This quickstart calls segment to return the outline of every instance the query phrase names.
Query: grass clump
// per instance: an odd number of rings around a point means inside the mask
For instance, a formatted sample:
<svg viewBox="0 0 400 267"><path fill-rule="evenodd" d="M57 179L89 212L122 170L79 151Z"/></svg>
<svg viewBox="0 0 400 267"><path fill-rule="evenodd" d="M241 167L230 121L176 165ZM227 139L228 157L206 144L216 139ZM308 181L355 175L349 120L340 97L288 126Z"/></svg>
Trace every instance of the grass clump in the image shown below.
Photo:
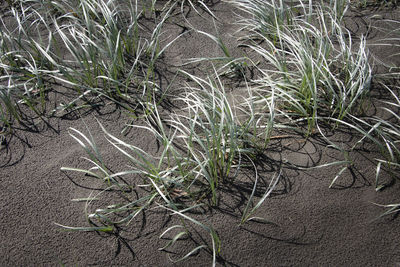
<svg viewBox="0 0 400 267"><path fill-rule="evenodd" d="M197 167L194 173L198 173L196 179L203 178L207 181L212 195L212 203L216 204L217 199L216 192L219 183L230 178L231 170L239 165L235 164L241 157L242 153L249 153L250 149L244 149L244 142L249 129L248 124L242 125L237 121L235 114L235 110L228 101L224 88L220 80L204 80L188 74L197 84L200 88L187 88L183 97L178 99L185 103L184 113L173 116L169 122L173 128L177 131L178 137L191 156Z"/></svg>
<svg viewBox="0 0 400 267"><path fill-rule="evenodd" d="M181 224L172 226L171 230L178 227L185 229L174 236L166 246L172 246L182 237L190 234L186 224L191 223L200 227L211 236L212 246L204 245L197 246L179 260L184 259L198 250L203 249L209 250L212 254L214 265L220 250L220 243L219 236L212 227L190 215L190 211L202 205L213 206L218 205L220 183L232 183L236 177L238 169L242 166L242 158L246 157L252 162L252 158L257 152L257 148L252 146L248 139L254 134L250 130L256 123L256 119L252 117L255 113L251 111L247 113L242 112L242 116L235 115L241 110L233 106L232 100L228 99L223 83L218 77L205 79L183 72L193 82L187 84L177 101L182 105L181 110L171 114L166 118L159 113L159 108L155 105L152 112L146 115L146 126L131 125L131 127L144 130L152 134L160 145L160 151L155 155L150 154L139 147L130 144L111 134L103 126L102 129L111 145L129 162L128 169L111 173L102 159L98 148L90 135L85 135L76 129L72 129L74 139L78 141L90 157L86 159L94 166L90 169L61 168L65 171L76 171L93 176L104 181L107 188L118 188L122 190L125 186L119 182L119 177L125 177L124 180L134 180L138 185L138 179L142 179L142 184L137 188L146 188L145 196L128 204L113 204L113 209L98 209L93 213L88 213L88 219L93 224L92 220L98 218L105 228L117 224L127 225L138 213L155 206L168 210L173 215L177 215L181 220ZM253 207L254 190L258 186L256 181L246 209L241 220L240 225L252 219L252 215L271 193L279 179L279 175L272 179L270 186L262 199ZM111 219L121 209L126 213L125 218L118 221Z"/></svg>
<svg viewBox="0 0 400 267"><path fill-rule="evenodd" d="M160 39L163 24L169 17L170 9L157 16L153 14L152 31L146 33L140 23L144 15L144 7L137 1L126 3L118 1L99 1L83 0L78 2L58 1L45 2L41 1L18 1L4 11L7 18L0 21L0 73L2 112L1 120L10 126L12 118L21 121L20 105L25 104L39 116L44 115L46 96L56 84L72 89L77 96L58 106L54 111L95 103L99 98L111 100L133 112L139 102L148 101L160 90L154 82L156 75L156 63L164 51L171 43L161 46Z"/></svg>
<svg viewBox="0 0 400 267"><path fill-rule="evenodd" d="M307 121L307 134L313 133L317 117L325 117L343 119L356 109L357 104L368 91L371 83L371 69L368 63L368 55L365 43L365 39L361 38L358 47L354 47L349 33L342 29L341 20L346 7L338 8L341 3L335 3L328 7L310 1L308 5L301 2L296 5L288 5L283 2L255 1L238 1L239 8L250 14L251 18L242 20L243 29L248 31L250 36L243 45L254 51L255 55L263 59L260 78L255 81L263 88L267 88L272 84L276 85L275 94L280 103L278 107L281 113L295 122ZM264 94L269 96L268 89L262 89Z"/></svg>

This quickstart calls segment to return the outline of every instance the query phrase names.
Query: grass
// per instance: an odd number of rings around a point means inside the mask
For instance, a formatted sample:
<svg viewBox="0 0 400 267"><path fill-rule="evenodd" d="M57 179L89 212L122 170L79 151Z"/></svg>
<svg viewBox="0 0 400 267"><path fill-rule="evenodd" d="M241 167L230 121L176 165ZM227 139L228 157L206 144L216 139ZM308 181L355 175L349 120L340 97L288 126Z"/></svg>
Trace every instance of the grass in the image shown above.
<svg viewBox="0 0 400 267"><path fill-rule="evenodd" d="M254 220L268 222L264 218L255 215L259 207L266 203L278 185L285 167L301 169L288 162L280 161L280 169L272 176L263 194L257 198L255 193L259 189L258 164L259 156L268 152L271 139L283 129L295 135L301 134L306 138L319 137L329 147L341 152L344 159L311 167L316 169L340 164L340 170L331 180L330 187L334 186L345 171L354 166L351 154L363 144L370 144L380 153L375 159L375 188L377 192L387 186L379 179L384 171L395 177L400 165L400 127L398 87L386 83L381 84L391 99L378 101L381 113L368 117L364 109L369 100L374 79L366 38L362 35L357 41L343 26L342 20L349 6L347 1L313 2L294 2L250 0L229 1L245 14L241 19L238 41L249 57L234 58L219 34L197 31L215 42L224 54L219 58L193 58L177 72L188 81L177 88L166 87L171 91L164 92L158 82L157 66L164 53L181 35L166 44L163 40L163 28L178 7L189 27L194 28L187 19L185 9L189 8L200 14L199 7L213 19L218 20L205 1L166 1L132 2L80 0L75 5L67 1L9 1L6 13L8 20L0 18L0 101L2 129L12 130L16 125L26 123L26 108L40 118L65 110L93 105L100 99L110 101L124 108L132 116L139 110L144 110L140 122L128 125L131 129L148 132L160 146L160 153L154 154L111 133L99 123L105 137L116 153L126 160L126 166L116 171L109 168L112 162L107 162L89 130L70 129L70 135L85 151L90 168L62 167L62 171L80 173L104 183L103 191L73 201L86 201L85 215L89 226L73 227L56 223L65 230L114 232L133 223L140 213L153 209L163 209L178 219L179 223L169 226L159 237L172 236L160 252L177 245L182 238L191 236L191 226L199 228L209 236L209 241L194 245L186 254L170 260L174 262L183 261L203 249L212 255L212 265L216 264L221 252L222 241L216 230L193 211L204 206L212 208L218 207L222 186L234 183L241 168L248 167L254 171L255 181L238 223L242 225ZM67 104L57 103L56 109L46 114L47 98L55 84L66 86L75 95ZM327 129L331 131L346 129L357 139L351 146L344 146L324 133ZM189 64L208 62L214 68L205 76L191 74L186 68ZM228 93L225 81L240 78L244 83L242 94L238 96ZM109 198L109 191L118 191L125 201L98 207L96 200ZM178 110L166 111L159 104L166 94L181 106ZM256 68L256 76L248 78L244 73L246 67ZM386 214L398 212L399 204L388 204ZM140 196L132 196L131 190L140 190ZM216 69L214 63L223 61L223 65ZM142 23L146 23L150 31L144 31ZM398 72L389 74L398 78Z"/></svg>
<svg viewBox="0 0 400 267"><path fill-rule="evenodd" d="M308 6L302 3L297 6L287 6L283 2L247 1L239 1L239 7L244 11L255 15L250 19L242 20L243 29L248 31L250 36L243 45L254 51L256 55L264 60L265 67L259 70L264 75L257 80L264 95L268 98L272 91L280 104L279 111L285 118L290 118L294 121L305 120L307 124L307 136L314 131L317 117L326 116L342 120L350 112L354 110L357 103L368 91L371 83L371 69L368 63L368 54L365 47L365 40L361 39L358 47L354 50L350 34L342 29L341 22L342 13L336 13L337 7ZM273 89L264 89L273 86ZM262 40L262 45L257 44Z"/></svg>
<svg viewBox="0 0 400 267"><path fill-rule="evenodd" d="M210 204L215 206L218 202L218 189L220 184L236 177L232 174L232 170L240 167L240 158L247 153L253 153L250 149L245 148L243 142L248 133L250 119L245 124L241 124L235 119L234 111L225 95L224 88L220 80L203 80L186 73L197 84L198 88L190 86L186 88L186 93L179 99L185 105L181 113L172 114L169 119L163 120L160 115L157 106L154 106L154 112L148 115L146 121L147 126L132 125L132 127L145 129L153 135L162 146L161 156L151 155L137 146L131 145L112 135L102 128L110 143L121 153L125 156L130 165L130 169L110 174L91 135L86 135L75 129L71 129L71 135L84 149L88 155L87 160L94 165L91 169L61 168L65 171L77 171L105 181L107 186L122 187L115 177L136 175L143 178L143 187L151 188L151 193L146 197L146 201L139 209L134 205L135 214L130 213L126 219L122 219L120 223L128 222L141 211L155 203L186 220L200 226L210 234L213 244L211 248L214 263L219 250L219 237L212 227L208 226L183 213L194 205L205 200L210 199ZM89 214L87 218L101 218L101 222L108 227L116 223L110 217L115 212L120 212L118 208L101 215L97 213ZM189 199L189 208L179 201L178 195ZM117 204L115 205L126 210L126 205ZM170 246L182 235L181 231ZM247 215L253 213L256 208L253 208ZM192 252L197 251L201 247L196 247ZM271 192L276 182L269 191ZM242 223L248 219L244 218Z"/></svg>
<svg viewBox="0 0 400 267"><path fill-rule="evenodd" d="M54 1L46 3L39 1L19 1L5 12L10 17L7 22L2 21L0 49L1 53L1 83L8 86L0 91L3 105L1 121L10 126L12 119L21 122L20 104L26 104L39 115L45 115L38 108L45 100L45 96L55 83L72 87L77 97L64 105L60 104L56 110L63 110L70 107L93 103L99 98L110 100L133 112L138 106L138 102L152 102L152 98L160 90L154 82L156 78L156 63L165 50L173 41L161 48L160 39L163 24L174 6L165 11L159 19L154 16L154 28L150 35L144 35L140 22L144 12L137 2L123 4L116 1L93 1L87 0L75 5L66 1ZM16 31L10 26L10 22L17 26Z"/></svg>

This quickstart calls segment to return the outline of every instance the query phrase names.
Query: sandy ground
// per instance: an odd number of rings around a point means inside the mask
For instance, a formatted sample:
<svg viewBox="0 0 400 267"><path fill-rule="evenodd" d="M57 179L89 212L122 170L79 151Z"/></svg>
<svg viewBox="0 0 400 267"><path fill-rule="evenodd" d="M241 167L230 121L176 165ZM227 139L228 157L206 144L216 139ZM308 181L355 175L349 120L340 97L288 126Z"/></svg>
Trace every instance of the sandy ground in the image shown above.
<svg viewBox="0 0 400 267"><path fill-rule="evenodd" d="M157 251L166 241L158 238L160 233L175 223L177 218L169 216L166 211L159 209L148 211L131 224L115 234L102 234L91 232L67 232L56 226L54 222L72 226L87 226L84 215L85 203L70 201L75 198L86 197L92 192L99 192L101 186L81 174L61 172L60 167L89 167L88 163L81 158L86 154L68 133L69 126L87 132L86 125L102 149L103 156L112 168L118 169L126 163L107 142L95 119L96 118L111 132L149 152L157 154L158 146L153 137L143 130L133 130L124 136L120 133L128 118L124 111L110 104L97 111L91 111L78 118L72 114L68 116L51 118L36 131L18 129L11 135L7 136L7 146L0 151L0 266L50 266L64 264L68 266L165 266L174 265L167 257L178 258L196 246L196 242L204 242L211 246L211 240L207 234L193 225L193 240L188 239L182 240L169 253ZM386 204L399 201L399 183L383 173L383 178L392 184L381 192L376 192L374 187L375 171L370 161L374 156L373 151L364 150L354 154L355 164L353 169L344 173L333 188L328 187L340 167L332 167L307 171L284 168L281 180L275 193L265 201L255 215L269 219L269 224L250 222L239 227L240 218L253 185L255 175L250 171L244 171L234 183L222 185L219 205L194 216L213 226L221 238L223 248L217 264L229 266L400 266L399 238L400 234L400 219L390 216L375 220L384 210L372 203ZM332 161L341 157L318 140L294 137L274 141L260 160L259 175L267 180L276 169L276 159L281 157L295 165L307 167ZM221 56L222 52L213 41L201 34L192 32L185 35L171 46L159 67L162 82L167 85L173 75L175 65L183 64L187 58ZM233 23L236 19L233 8L225 3L216 1L210 8L220 21L216 23L218 30L237 56L244 52L236 49L233 36L239 27ZM200 30L216 34L211 16L201 11L202 17L191 11L187 16L191 24ZM210 251L202 250L177 266L210 266L212 259ZM176 37L183 29L177 24L184 23L180 13L174 19L180 23L171 23L166 26L166 39ZM347 21L357 35L364 29L354 26L368 19L368 15L348 16ZM387 56L394 53L385 48L371 47L373 53L398 66L399 62ZM335 138L344 142L352 139L348 133L336 133ZM378 13L383 16L394 17L399 14L395 9ZM111 192L103 200L112 202L118 195ZM369 38L372 43L380 38L379 31Z"/></svg>

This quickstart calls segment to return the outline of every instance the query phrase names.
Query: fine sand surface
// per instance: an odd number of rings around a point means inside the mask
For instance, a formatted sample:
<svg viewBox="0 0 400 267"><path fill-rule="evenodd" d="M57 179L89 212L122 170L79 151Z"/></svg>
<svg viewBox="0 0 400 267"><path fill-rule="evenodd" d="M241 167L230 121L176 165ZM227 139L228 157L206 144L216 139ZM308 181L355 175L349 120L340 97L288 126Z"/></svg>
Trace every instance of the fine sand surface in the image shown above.
<svg viewBox="0 0 400 267"><path fill-rule="evenodd" d="M159 147L154 137L144 130L133 129L124 135L120 132L128 121L126 112L112 104L107 104L97 110L89 110L46 119L35 132L21 128L6 137L7 145L0 152L0 266L54 266L63 264L67 266L167 266L174 265L168 258L178 259L196 246L196 242L211 245L211 239L202 229L188 223L193 229L193 239L180 240L168 253L157 250L167 243L158 236L178 219L163 209L152 209L139 216L128 226L113 234L90 232L66 232L54 223L72 226L87 226L84 211L86 202L73 202L72 199L81 198L100 192L101 186L82 174L60 171L60 167L91 167L83 158L86 153L69 134L69 126L86 133L90 130L111 169L121 170L127 163L106 140L95 118L109 131L122 139L156 155ZM281 179L275 191L256 212L256 216L266 218L270 223L250 221L239 227L240 219L254 184L254 171L242 169L234 182L222 185L218 207L208 208L192 216L214 227L222 241L221 256L217 260L217 264L229 266L400 266L400 220L395 216L388 216L377 219L385 210L375 204L399 203L400 182L383 172L381 179L391 185L379 192L375 192L375 168L371 161L374 157L374 152L367 148L354 153L355 163L351 171L346 170L333 187L328 187L341 167L335 166L304 171L294 168L284 167ZM288 134L285 138L275 138L260 160L259 176L267 181L278 168L278 162L281 158L297 167L310 167L342 159L341 155L316 138L306 139ZM214 34L218 31L237 57L247 52L237 49L234 36L239 28L235 23L237 11L227 3L215 1L209 7L219 20L214 23L211 16L199 8L200 15L192 11L187 14L186 22L179 11L165 27L164 41L172 40L184 30L183 23L190 23L196 29ZM175 42L167 51L158 67L161 82L165 87L171 84L178 89L184 78L173 79L176 68L190 58L205 57L217 57L223 55L220 49L210 38L198 33L188 32ZM389 18L399 18L400 11L389 9L376 11L370 10L353 11L345 21L356 37L362 34L369 22L379 23L378 19L371 19L371 14ZM176 266L211 266L212 254L206 250L201 251ZM371 46L372 56L399 66L399 58L389 57L397 51L391 47ZM187 65L187 71L198 74L207 70L207 63ZM334 138L339 141L351 143L353 136L345 132L336 132ZM120 198L116 192L106 192L102 194L105 203ZM373 30L367 40L372 44L382 38L381 32ZM233 81L230 85L232 94L240 94ZM61 97L54 93L50 96L50 101ZM262 185L256 195L260 197L263 193ZM139 119L131 123L141 124ZM379 66L374 71L381 71Z"/></svg>

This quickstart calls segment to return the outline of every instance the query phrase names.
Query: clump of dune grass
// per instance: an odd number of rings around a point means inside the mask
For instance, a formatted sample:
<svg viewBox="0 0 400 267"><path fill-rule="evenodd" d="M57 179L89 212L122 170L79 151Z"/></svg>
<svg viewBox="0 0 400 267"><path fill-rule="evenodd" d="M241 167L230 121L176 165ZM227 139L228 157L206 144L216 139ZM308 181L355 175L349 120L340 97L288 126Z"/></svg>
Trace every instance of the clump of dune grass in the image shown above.
<svg viewBox="0 0 400 267"><path fill-rule="evenodd" d="M7 19L0 19L0 76L2 109L1 120L9 126L12 119L21 120L20 104L25 104L38 115L43 115L47 93L56 85L63 85L74 90L76 97L58 106L54 111L94 103L100 98L110 100L132 111L139 107L137 103L149 100L161 90L154 81L156 77L156 63L165 50L172 42L161 47L162 25L169 17L172 6L158 17L154 15L153 30L147 33L139 24L146 8L137 1L126 3L115 1L100 1L84 0L74 3L67 1L56 1L46 2L33 0L31 1L15 1L5 12Z"/></svg>
<svg viewBox="0 0 400 267"><path fill-rule="evenodd" d="M212 203L216 204L217 198L216 194L219 183L229 178L233 168L237 167L235 161L240 161L241 154L248 152L243 145L245 139L248 131L248 124L242 125L236 120L235 111L227 99L221 80L204 80L186 73L196 82L198 88L191 87L187 88L183 96L178 99L185 103L182 115L178 113L169 120L170 126L177 131L177 138L182 142L196 164L195 179L205 180L211 191L212 199Z"/></svg>
<svg viewBox="0 0 400 267"><path fill-rule="evenodd" d="M211 226L190 215L190 211L201 205L209 205L214 206L218 204L220 183L233 182L242 163L242 158L245 157L252 161L257 149L252 147L248 140L253 134L251 127L258 126L250 105L245 109L232 106L232 100L228 99L222 82L217 75L213 78L203 79L184 72L193 82L188 84L177 100L183 105L181 110L166 117L160 113L156 104L145 118L146 126L132 125L130 127L147 131L153 135L160 145L161 151L156 155L150 154L139 147L132 145L113 135L101 126L108 141L128 162L127 169L111 173L91 135L84 134L76 129L71 129L71 135L81 145L88 155L86 159L94 166L89 169L82 169L62 167L62 171L73 171L86 174L104 181L106 188L118 188L122 190L127 186L120 183L121 176L126 181L134 179L136 185L141 178L141 183L138 187L147 189L145 196L130 203L118 203L86 214L91 227L62 227L72 230L112 231L114 225L128 225L139 213L155 206L169 211L181 219L181 224L171 226L159 237L162 237L173 229L182 228L161 250L174 245L182 237L189 234L190 230L185 225L190 223L203 229L211 238L211 246L204 244L196 247L177 260L182 260L201 249L209 250L213 256L213 265L220 250L220 238ZM279 174L271 179L271 184L262 198L254 206L254 193L258 185L256 180L253 191L249 198L248 204L241 219L240 224L253 219L252 215L271 193L279 180ZM90 198L99 198L106 190ZM121 220L121 211L126 215ZM242 116L236 116L237 112L241 112ZM118 220L113 219L118 212Z"/></svg>
<svg viewBox="0 0 400 267"><path fill-rule="evenodd" d="M239 21L245 35L241 37L242 42L241 46L247 48L251 53L249 62L255 62L259 73L252 81L253 85L252 102L256 103L268 110L273 110L273 124L275 129L284 128L308 137L315 134L321 136L326 142L329 147L342 152L344 160L320 165L312 168L323 168L333 165L345 165L332 180L330 187L334 184L344 171L351 167L353 163L349 155L352 150L344 147L331 141L324 133L321 127L328 127L332 130L344 126L363 136L368 135L368 130L362 127L356 129L354 120L362 111L361 107L363 102L368 96L372 79L372 69L369 63L369 55L366 43L366 39L362 36L355 41L350 33L342 26L342 19L348 7L348 1L311 1L305 2L301 1L289 3L282 1L255 1L241 0L231 2L248 15Z"/></svg>
<svg viewBox="0 0 400 267"><path fill-rule="evenodd" d="M235 2L243 11L248 13L250 17L242 20L243 29L249 33L249 38L245 38L243 45L254 51L255 55L263 60L259 67L261 74L257 80L263 93L267 97L271 94L268 88L273 84L279 112L294 123L305 121L307 125L307 134L311 134L315 127L316 117L328 117L342 119L355 110L359 102L368 91L371 83L371 69L368 63L368 56L365 39L361 38L355 47L349 33L341 27L341 22L346 6L341 2L333 2L331 6L325 6L313 2L288 5L284 2L264 1L248 1L244 0Z"/></svg>
<svg viewBox="0 0 400 267"><path fill-rule="evenodd" d="M199 136L200 132L194 130L196 119L188 116L188 120L194 120L187 133L181 124L181 119L177 116L169 122L173 127L167 127L165 121L162 120L156 106L146 118L147 126L132 125L131 127L144 129L153 135L163 148L159 156L151 155L137 146L131 145L112 135L102 128L108 140L129 162L129 169L110 174L103 161L93 140L76 129L72 129L73 136L82 146L89 156L88 160L94 165L92 169L61 168L65 171L76 171L89 174L105 182L107 187L119 185L115 178L123 176L125 180L141 177L142 181L140 187L152 189L144 198L125 204L114 204L113 208L97 209L93 212L88 212L87 218L90 223L95 225L102 224L101 228L94 227L75 227L61 226L67 229L76 230L112 230L115 224L129 224L139 213L154 205L166 209L172 213L177 215L183 220L182 224L173 226L167 229L161 237L174 228L181 227L184 231L177 234L162 250L173 245L182 236L188 234L184 221L199 226L209 233L212 241L211 251L213 252L213 264L215 264L215 258L219 250L219 238L212 227L198 221L186 213L197 206L193 203L188 206L178 200L180 196L195 200L200 200L205 197L201 193L216 195L217 186L213 171L223 171L213 164L218 164L218 162L209 161L203 154L207 153L215 153L215 159L229 160L217 147L214 152L212 146L220 145L215 142L207 142L203 139L208 136ZM200 249L207 249L206 245L197 246L179 260L183 260ZM112 221L114 214L122 211L126 213L126 217L117 221ZM197 181L208 184L211 188L204 191L204 185L200 190L195 188ZM205 122L218 119L214 117L204 118L203 126L215 128L220 125L206 125ZM195 141L197 147L202 141L207 147L202 148L194 148ZM192 108L193 103L189 100L191 96L187 96L188 109ZM185 140L178 143L185 145L182 150L176 143L177 139ZM101 170L94 173L91 169ZM200 101L204 99L196 99L192 101ZM224 105L224 101L217 103ZM192 139L187 135L193 135Z"/></svg>

